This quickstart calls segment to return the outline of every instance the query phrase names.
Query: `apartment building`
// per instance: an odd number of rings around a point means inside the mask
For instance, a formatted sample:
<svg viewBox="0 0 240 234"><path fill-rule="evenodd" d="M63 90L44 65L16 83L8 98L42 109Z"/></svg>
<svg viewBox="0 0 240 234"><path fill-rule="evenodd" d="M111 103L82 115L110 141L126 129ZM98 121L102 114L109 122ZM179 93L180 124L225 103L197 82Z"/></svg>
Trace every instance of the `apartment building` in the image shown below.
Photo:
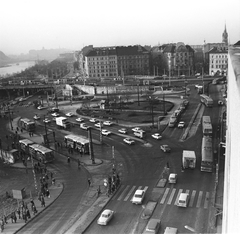
<svg viewBox="0 0 240 234"><path fill-rule="evenodd" d="M89 78L110 78L123 77L127 75L149 75L150 67L150 53L142 46L137 45L135 46L131 46L123 47L125 46L115 47L104 47L94 48L86 54L85 59L85 67L86 73Z"/></svg>
<svg viewBox="0 0 240 234"><path fill-rule="evenodd" d="M209 75L226 75L227 71L228 61L228 50L225 48L218 47L214 47L208 52L209 58Z"/></svg>

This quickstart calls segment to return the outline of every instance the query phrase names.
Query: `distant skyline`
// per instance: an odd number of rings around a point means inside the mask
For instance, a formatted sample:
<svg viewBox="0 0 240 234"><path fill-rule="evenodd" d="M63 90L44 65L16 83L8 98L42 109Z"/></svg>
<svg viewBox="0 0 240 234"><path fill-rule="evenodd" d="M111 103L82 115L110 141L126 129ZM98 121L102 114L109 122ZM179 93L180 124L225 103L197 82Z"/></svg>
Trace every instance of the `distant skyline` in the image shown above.
<svg viewBox="0 0 240 234"><path fill-rule="evenodd" d="M192 0L171 0L167 1L153 0L123 0L119 1L113 0L94 0L90 1L78 0L71 0L67 1L59 0L10 0L1 2L0 27L0 50L7 55L14 54L28 53L31 49L35 50L63 48L71 50L81 50L84 46L91 45L95 47L106 46L150 45L153 46L158 44L182 42L191 45L202 45L204 42L209 43L222 42L222 34L226 25L230 44L233 44L240 40L240 0L232 0L228 1L218 0L204 0L200 1Z"/></svg>

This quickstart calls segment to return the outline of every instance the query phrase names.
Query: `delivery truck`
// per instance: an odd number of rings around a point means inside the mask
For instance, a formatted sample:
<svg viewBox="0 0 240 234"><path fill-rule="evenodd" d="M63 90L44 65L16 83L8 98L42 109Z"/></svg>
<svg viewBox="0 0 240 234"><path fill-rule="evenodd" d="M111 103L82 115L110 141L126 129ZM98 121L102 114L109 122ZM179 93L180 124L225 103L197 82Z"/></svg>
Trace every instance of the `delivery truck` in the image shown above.
<svg viewBox="0 0 240 234"><path fill-rule="evenodd" d="M194 169L196 165L196 156L194 151L183 150L182 161L182 165L184 170L185 169L189 168Z"/></svg>
<svg viewBox="0 0 240 234"><path fill-rule="evenodd" d="M70 128L70 121L69 123L68 118L64 117L56 117L56 125L61 128L67 129Z"/></svg>

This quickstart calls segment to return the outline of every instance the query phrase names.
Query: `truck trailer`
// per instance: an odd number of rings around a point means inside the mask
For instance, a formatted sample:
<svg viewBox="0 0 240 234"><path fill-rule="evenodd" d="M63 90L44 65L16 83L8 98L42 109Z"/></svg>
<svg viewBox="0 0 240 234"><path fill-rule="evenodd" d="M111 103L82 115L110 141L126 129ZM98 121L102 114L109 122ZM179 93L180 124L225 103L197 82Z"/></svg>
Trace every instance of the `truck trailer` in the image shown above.
<svg viewBox="0 0 240 234"><path fill-rule="evenodd" d="M70 128L70 123L66 117L56 117L56 125L61 128L67 129Z"/></svg>
<svg viewBox="0 0 240 234"><path fill-rule="evenodd" d="M182 161L182 165L184 170L185 169L189 168L194 169L196 165L196 156L194 151L183 150Z"/></svg>

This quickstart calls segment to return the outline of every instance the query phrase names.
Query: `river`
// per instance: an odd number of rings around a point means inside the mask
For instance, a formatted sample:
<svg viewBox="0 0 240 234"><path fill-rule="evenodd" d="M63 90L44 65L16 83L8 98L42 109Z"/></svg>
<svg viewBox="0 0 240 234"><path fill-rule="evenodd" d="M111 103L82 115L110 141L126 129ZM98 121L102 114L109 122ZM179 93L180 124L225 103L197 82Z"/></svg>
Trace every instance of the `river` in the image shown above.
<svg viewBox="0 0 240 234"><path fill-rule="evenodd" d="M27 62L12 63L8 64L10 65L6 67L0 67L0 76L3 76L7 74L11 74L23 71L27 68L31 67L35 65L35 61L25 61Z"/></svg>

